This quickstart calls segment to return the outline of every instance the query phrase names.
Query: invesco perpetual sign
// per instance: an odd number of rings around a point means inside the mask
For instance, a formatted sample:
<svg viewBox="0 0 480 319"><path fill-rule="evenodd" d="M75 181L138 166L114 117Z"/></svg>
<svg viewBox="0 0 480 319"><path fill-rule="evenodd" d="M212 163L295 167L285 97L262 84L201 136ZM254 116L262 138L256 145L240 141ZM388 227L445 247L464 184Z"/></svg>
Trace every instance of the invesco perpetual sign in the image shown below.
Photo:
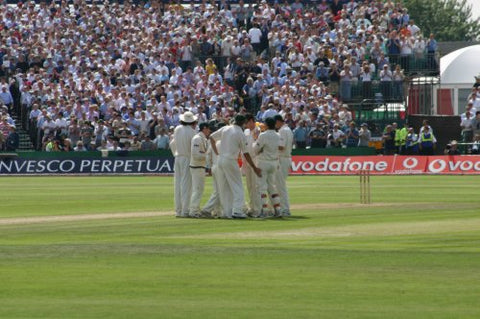
<svg viewBox="0 0 480 319"><path fill-rule="evenodd" d="M152 173L169 174L173 173L173 158L164 157L166 158L134 158L94 159L77 158L69 159L13 159L0 161L0 174L137 174Z"/></svg>

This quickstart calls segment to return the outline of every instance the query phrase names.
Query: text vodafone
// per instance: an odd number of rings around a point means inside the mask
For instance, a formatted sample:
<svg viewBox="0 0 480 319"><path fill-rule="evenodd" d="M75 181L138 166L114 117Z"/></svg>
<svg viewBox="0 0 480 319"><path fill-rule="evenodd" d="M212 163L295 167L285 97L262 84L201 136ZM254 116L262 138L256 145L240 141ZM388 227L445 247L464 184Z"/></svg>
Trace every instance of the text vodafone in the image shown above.
<svg viewBox="0 0 480 319"><path fill-rule="evenodd" d="M364 161L366 160L358 161L352 160L352 158L347 158L343 160L331 160L328 158L325 159L317 162L311 161L297 161L292 163L292 168L293 172L309 172L313 171L320 172L356 172L360 170L367 170L377 172L384 172L390 167L386 161Z"/></svg>

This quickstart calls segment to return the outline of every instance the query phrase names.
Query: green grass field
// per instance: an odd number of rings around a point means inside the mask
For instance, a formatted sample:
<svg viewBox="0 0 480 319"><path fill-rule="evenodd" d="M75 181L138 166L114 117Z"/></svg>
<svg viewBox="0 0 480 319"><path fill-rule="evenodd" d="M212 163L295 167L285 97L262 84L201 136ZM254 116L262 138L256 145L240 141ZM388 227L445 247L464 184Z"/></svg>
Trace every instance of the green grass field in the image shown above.
<svg viewBox="0 0 480 319"><path fill-rule="evenodd" d="M293 218L278 220L208 220L174 219L173 208L172 178L165 177L1 177L0 183L0 318L436 318L480 318L480 176L400 176L372 177L372 205L359 205L359 177L293 177L289 179ZM57 220L50 216L70 215Z"/></svg>

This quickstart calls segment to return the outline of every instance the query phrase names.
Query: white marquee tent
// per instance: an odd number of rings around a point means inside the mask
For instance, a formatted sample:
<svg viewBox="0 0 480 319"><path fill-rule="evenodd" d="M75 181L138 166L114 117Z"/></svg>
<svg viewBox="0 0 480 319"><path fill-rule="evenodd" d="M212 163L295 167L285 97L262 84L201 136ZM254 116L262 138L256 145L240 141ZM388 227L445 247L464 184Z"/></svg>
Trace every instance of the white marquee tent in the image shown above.
<svg viewBox="0 0 480 319"><path fill-rule="evenodd" d="M480 45L469 46L455 51L441 58L440 63L440 73L442 85L459 84L463 84L471 86L475 80L474 77L480 74Z"/></svg>
<svg viewBox="0 0 480 319"><path fill-rule="evenodd" d="M459 114L463 113L468 95L471 93L471 89L475 80L475 76L480 76L480 45L469 46L455 51L445 56L440 59L440 85L443 92L448 90L450 91L453 113L455 114Z"/></svg>

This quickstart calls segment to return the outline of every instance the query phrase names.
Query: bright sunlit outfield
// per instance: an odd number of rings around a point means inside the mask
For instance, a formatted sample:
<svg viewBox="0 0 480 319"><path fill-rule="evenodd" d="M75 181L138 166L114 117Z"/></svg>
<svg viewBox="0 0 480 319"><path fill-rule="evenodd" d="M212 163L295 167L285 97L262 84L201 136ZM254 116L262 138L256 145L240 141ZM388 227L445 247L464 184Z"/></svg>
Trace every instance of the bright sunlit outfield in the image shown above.
<svg viewBox="0 0 480 319"><path fill-rule="evenodd" d="M293 217L280 220L208 220L178 219L173 217L173 180L169 177L0 177L0 318L480 318L480 176L391 176L371 178L372 205L359 204L359 177L324 177L291 177L289 181ZM207 180L209 194L211 180Z"/></svg>

